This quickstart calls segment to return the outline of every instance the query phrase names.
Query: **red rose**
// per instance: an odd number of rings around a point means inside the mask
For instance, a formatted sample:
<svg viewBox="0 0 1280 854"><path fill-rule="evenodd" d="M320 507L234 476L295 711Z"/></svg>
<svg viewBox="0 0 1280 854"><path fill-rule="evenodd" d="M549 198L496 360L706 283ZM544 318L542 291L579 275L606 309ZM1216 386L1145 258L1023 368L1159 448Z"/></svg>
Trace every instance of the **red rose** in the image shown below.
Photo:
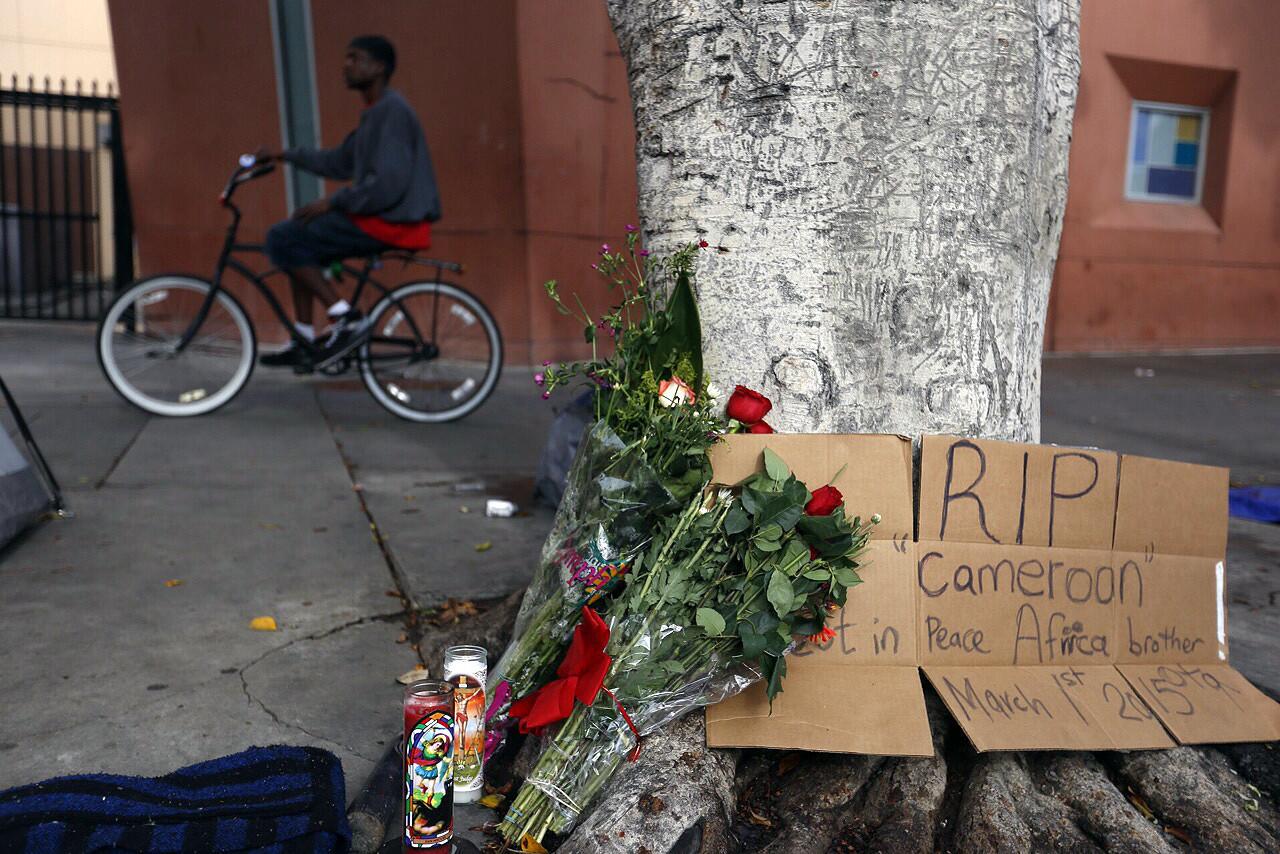
<svg viewBox="0 0 1280 854"><path fill-rule="evenodd" d="M772 403L764 396L741 385L737 385L727 404L726 413L729 418L739 421L747 425L751 425L761 421L772 408Z"/></svg>
<svg viewBox="0 0 1280 854"><path fill-rule="evenodd" d="M753 424L749 425L747 432L753 434L771 434L775 432L773 428L764 421L760 421Z"/></svg>
<svg viewBox="0 0 1280 854"><path fill-rule="evenodd" d="M833 486L827 485L819 488L813 492L812 497L805 507L805 514L812 516L828 516L839 506L843 503L843 497L839 490Z"/></svg>

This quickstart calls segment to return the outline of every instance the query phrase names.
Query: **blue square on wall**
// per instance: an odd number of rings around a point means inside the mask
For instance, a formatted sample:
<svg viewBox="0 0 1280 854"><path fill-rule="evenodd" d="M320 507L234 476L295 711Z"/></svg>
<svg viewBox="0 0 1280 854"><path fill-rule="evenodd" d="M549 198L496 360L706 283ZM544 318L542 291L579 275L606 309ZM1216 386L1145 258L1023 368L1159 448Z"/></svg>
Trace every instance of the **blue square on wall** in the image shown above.
<svg viewBox="0 0 1280 854"><path fill-rule="evenodd" d="M1174 165L1193 168L1198 165L1199 146L1197 143L1185 142L1180 142L1176 145L1174 161Z"/></svg>
<svg viewBox="0 0 1280 854"><path fill-rule="evenodd" d="M1195 177L1196 173L1192 170L1159 168L1153 167L1148 170L1148 179L1147 192L1154 195L1165 195L1191 199L1195 197Z"/></svg>

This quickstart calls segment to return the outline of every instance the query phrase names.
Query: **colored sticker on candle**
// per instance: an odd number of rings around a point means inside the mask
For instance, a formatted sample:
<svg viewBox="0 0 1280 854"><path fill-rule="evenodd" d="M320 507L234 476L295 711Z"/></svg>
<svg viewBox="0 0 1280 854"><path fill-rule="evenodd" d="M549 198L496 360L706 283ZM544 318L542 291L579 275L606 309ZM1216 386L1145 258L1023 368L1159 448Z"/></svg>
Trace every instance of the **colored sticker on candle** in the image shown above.
<svg viewBox="0 0 1280 854"><path fill-rule="evenodd" d="M485 695L483 686L474 678L464 675L459 675L450 680L455 686L454 695L458 744L456 749L455 786L460 789L478 788L483 768L484 748Z"/></svg>
<svg viewBox="0 0 1280 854"><path fill-rule="evenodd" d="M414 726L406 743L405 783L406 799L405 845L412 848L429 848L445 844L452 839L453 808L454 716L445 710L436 710L429 713Z"/></svg>

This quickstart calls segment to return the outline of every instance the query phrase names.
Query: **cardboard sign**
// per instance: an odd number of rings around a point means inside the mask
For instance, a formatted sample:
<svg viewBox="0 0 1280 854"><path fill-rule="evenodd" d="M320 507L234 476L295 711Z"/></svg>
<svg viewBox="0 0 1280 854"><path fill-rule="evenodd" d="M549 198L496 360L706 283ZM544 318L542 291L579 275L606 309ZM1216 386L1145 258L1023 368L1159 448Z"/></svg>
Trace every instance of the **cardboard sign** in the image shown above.
<svg viewBox="0 0 1280 854"><path fill-rule="evenodd" d="M998 750L1068 749L1079 750L1163 748L1175 746L1150 710L1135 696L1126 680L1111 666L997 667L924 667L924 673L979 751Z"/></svg>
<svg viewBox="0 0 1280 854"><path fill-rule="evenodd" d="M1228 665L1224 579L1227 472L1221 469L1079 449L927 435L921 442L918 541L901 534L915 527L900 516L868 549L864 583L851 591L847 607L828 622L837 637L820 649L803 648L793 655L783 693L770 714L762 690L726 702L708 712L708 743L902 755L930 752L927 727L906 737L901 729L924 722L923 697L903 675L920 669L978 750L1149 749L1183 744L1280 739L1280 708ZM735 483L757 468L766 445L794 467L819 476L833 468L873 473L880 484L908 484L908 491L850 480L859 502L845 501L850 515L910 508L911 459L901 437L733 436L712 460L717 479ZM885 733L866 732L867 725L886 717L895 721ZM804 449L802 464L789 458L787 449Z"/></svg>

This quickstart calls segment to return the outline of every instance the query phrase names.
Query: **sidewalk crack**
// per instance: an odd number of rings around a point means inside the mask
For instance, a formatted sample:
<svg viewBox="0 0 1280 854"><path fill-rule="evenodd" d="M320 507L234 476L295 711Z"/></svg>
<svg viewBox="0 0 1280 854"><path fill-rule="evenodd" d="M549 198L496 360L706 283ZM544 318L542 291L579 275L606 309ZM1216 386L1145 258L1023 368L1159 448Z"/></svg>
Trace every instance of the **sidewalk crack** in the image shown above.
<svg viewBox="0 0 1280 854"><path fill-rule="evenodd" d="M152 422L149 416L143 420L137 430L113 460L107 470L94 485L95 491L103 488L125 457L134 446L144 430Z"/></svg>
<svg viewBox="0 0 1280 854"><path fill-rule="evenodd" d="M318 388L313 388L316 404L327 427L340 459L347 473L361 510L368 522L372 536L382 555L396 591L404 607L403 616L406 630L413 641L413 648L422 663L421 653L417 644L421 631L417 616L423 610L412 594L412 589L404 572L395 557L375 518L362 490L358 488L353 461L349 457L319 394Z"/></svg>
<svg viewBox="0 0 1280 854"><path fill-rule="evenodd" d="M376 758L370 757L355 748L313 732L300 724L283 719L251 691L246 675L248 671L270 657L299 643L323 639L353 627L372 622L389 622L403 618L403 612L398 612L367 616L358 618L321 631L298 637L280 645L267 650L243 667L238 672L242 690L248 705L258 707L278 726L299 731L311 738L333 745L370 762L377 762Z"/></svg>

